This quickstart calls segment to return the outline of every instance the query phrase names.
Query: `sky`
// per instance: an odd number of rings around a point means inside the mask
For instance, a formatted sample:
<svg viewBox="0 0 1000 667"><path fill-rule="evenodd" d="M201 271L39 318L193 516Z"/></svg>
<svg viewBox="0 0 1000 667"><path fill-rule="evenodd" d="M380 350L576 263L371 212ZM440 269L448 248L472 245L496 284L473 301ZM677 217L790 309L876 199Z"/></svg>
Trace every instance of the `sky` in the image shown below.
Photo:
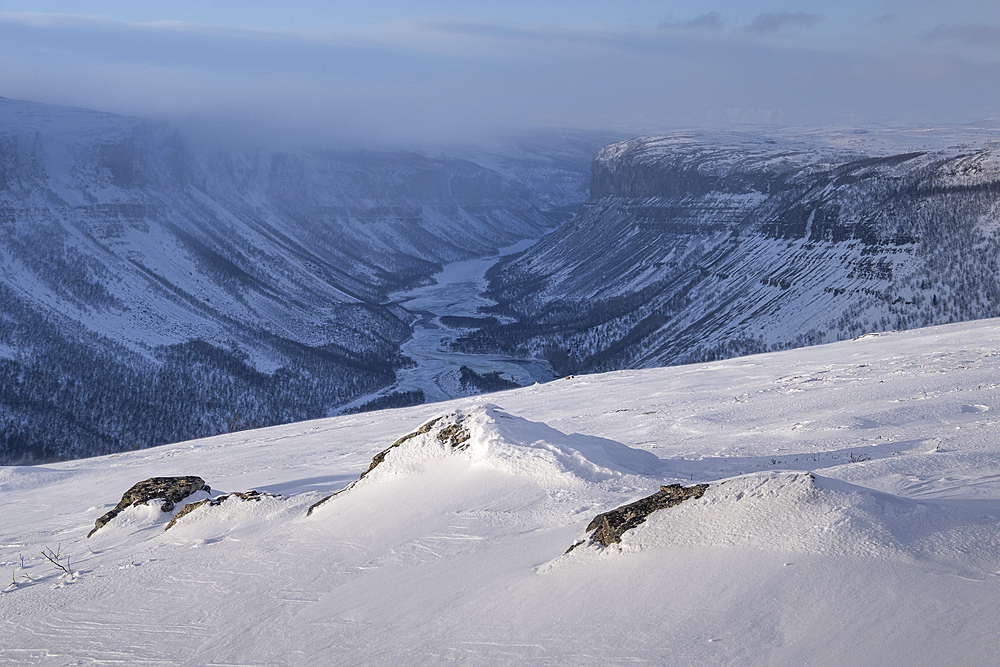
<svg viewBox="0 0 1000 667"><path fill-rule="evenodd" d="M608 0L593 1L459 0L339 2L308 0L279 3L242 1L0 0L0 96L174 120L204 118L238 127L265 127L355 143L413 140L463 140L515 130L557 128L641 133L702 126L783 125L935 124L972 122L1000 116L1000 6L995 0L866 0L779 2Z"/></svg>

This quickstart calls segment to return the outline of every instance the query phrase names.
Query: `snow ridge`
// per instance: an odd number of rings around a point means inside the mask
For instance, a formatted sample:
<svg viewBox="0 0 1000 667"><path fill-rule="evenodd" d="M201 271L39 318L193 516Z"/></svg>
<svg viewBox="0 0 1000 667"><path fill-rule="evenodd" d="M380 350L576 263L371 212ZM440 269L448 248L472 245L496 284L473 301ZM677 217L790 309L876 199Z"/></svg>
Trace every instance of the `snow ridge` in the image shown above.
<svg viewBox="0 0 1000 667"><path fill-rule="evenodd" d="M926 501L916 501L808 473L778 471L752 474L713 483L701 498L652 514L643 525L626 533L617 552L627 554L649 549L705 547L746 548L778 553L871 558L883 560L938 562L970 573L994 566L997 541L993 514L954 508Z"/></svg>

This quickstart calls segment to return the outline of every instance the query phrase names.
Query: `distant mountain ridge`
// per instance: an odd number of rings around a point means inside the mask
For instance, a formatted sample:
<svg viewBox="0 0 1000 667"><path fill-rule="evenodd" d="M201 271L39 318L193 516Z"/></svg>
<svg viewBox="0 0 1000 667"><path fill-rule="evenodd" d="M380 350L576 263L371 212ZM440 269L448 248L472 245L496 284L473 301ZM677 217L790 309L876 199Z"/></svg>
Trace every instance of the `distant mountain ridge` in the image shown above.
<svg viewBox="0 0 1000 667"><path fill-rule="evenodd" d="M493 350L546 357L562 374L688 363L843 339L869 332L1000 316L1000 134L993 128L968 127L933 131L791 131L764 133L681 133L660 137L643 137L606 146L592 163L591 196L574 219L520 255L511 257L492 269L489 295L500 303L491 312L517 320L485 327L456 343L460 349L481 352Z"/></svg>
<svg viewBox="0 0 1000 667"><path fill-rule="evenodd" d="M571 146L556 158L521 149L512 157L488 153L491 169L465 158L402 152L309 150L279 151L256 148L192 145L176 128L145 120L0 98L0 402L0 462L51 460L131 449L237 429L324 416L330 408L391 383L401 363L397 345L409 336L409 313L384 304L388 292L424 282L446 262L485 255L519 240L539 236L566 216L559 208L585 190L590 151Z"/></svg>

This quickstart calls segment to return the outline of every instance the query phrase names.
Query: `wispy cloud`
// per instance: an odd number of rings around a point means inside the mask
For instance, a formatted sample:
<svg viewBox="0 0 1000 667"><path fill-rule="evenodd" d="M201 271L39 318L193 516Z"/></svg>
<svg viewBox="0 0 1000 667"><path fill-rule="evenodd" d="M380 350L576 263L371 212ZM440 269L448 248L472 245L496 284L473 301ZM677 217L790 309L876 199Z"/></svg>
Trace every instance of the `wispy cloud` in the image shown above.
<svg viewBox="0 0 1000 667"><path fill-rule="evenodd" d="M743 29L747 32L761 34L774 33L787 26L809 27L819 22L823 18L819 15L802 12L791 13L781 12L779 13L762 13L756 16L752 22Z"/></svg>
<svg viewBox="0 0 1000 667"><path fill-rule="evenodd" d="M718 30L723 27L723 22L721 14L716 11L711 11L688 21L668 22L661 22L658 27L661 29L685 29Z"/></svg>
<svg viewBox="0 0 1000 667"><path fill-rule="evenodd" d="M992 48L1000 48L1000 25L945 25L941 24L925 33L925 37L928 41L947 42L964 46L970 46Z"/></svg>

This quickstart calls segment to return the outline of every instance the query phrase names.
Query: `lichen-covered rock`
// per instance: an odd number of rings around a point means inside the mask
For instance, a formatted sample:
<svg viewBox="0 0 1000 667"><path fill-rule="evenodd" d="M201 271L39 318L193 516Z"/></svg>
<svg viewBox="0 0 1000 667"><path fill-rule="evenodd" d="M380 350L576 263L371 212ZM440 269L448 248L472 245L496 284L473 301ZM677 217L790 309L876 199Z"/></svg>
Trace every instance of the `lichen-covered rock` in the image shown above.
<svg viewBox="0 0 1000 667"><path fill-rule="evenodd" d="M442 428L436 435L437 439L441 442L450 445L452 449L460 451L464 450L468 448L471 435L468 429L462 425L462 421L460 417L454 423Z"/></svg>
<svg viewBox="0 0 1000 667"><path fill-rule="evenodd" d="M658 510L672 507L686 500L701 497L708 488L707 483L683 487L679 483L660 487L658 492L634 502L596 516L586 528L586 532L594 531L590 539L606 547L613 543L619 543L625 532L642 524L650 514ZM582 543L577 543L570 547L569 551Z"/></svg>
<svg viewBox="0 0 1000 667"><path fill-rule="evenodd" d="M169 512L173 510L176 504L196 492L202 490L210 493L210 487L198 476L178 476L176 477L155 477L136 483L123 495L117 506L96 520L94 529L88 534L88 538L128 507L147 504L150 500L163 499L162 512Z"/></svg>
<svg viewBox="0 0 1000 667"><path fill-rule="evenodd" d="M265 497L280 497L276 495L258 491L253 490L246 492L235 492L223 495L213 499L206 499L185 505L171 520L164 529L164 532L172 527L183 517L189 514L196 509L204 505L215 507L220 505L227 500L234 497L238 498L244 501L253 501L258 502Z"/></svg>

